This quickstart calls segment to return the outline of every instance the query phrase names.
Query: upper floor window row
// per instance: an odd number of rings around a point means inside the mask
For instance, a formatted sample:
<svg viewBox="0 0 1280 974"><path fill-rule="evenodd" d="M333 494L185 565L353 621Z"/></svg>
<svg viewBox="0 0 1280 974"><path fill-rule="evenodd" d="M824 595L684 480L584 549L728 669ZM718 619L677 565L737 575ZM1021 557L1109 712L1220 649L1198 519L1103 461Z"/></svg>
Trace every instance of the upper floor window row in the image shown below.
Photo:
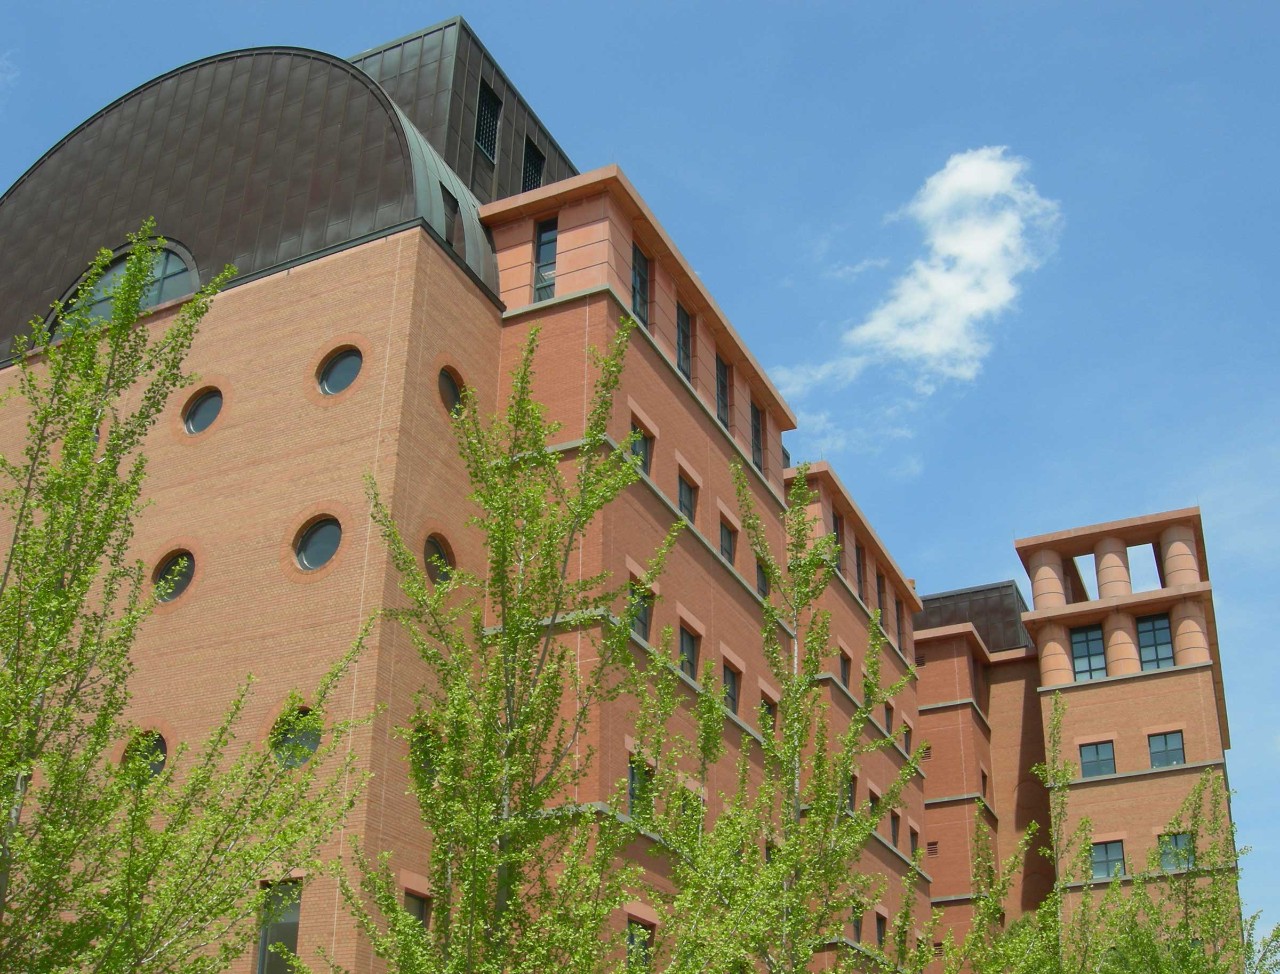
<svg viewBox="0 0 1280 974"><path fill-rule="evenodd" d="M1107 669L1103 633L1101 625L1093 625L1070 630L1071 648L1074 676L1076 681L1085 681L1107 677Z"/></svg>
<svg viewBox="0 0 1280 974"><path fill-rule="evenodd" d="M157 306L193 294L198 286L198 276L193 262L167 244L157 255L152 272L152 280L140 301L140 310L146 311ZM109 319L112 314L117 289L123 280L129 253L119 256L110 263L90 293L78 295L79 303L91 317Z"/></svg>

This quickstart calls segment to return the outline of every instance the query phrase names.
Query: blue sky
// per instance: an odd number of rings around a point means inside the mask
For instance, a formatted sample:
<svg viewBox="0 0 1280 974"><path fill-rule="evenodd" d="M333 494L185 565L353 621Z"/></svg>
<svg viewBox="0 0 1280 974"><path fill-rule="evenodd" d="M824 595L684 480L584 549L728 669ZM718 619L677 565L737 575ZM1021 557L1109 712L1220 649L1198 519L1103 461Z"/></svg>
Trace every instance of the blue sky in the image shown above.
<svg viewBox="0 0 1280 974"><path fill-rule="evenodd" d="M866 4L819 2L481 4L285 3L165 4L134 18L85 3L7 5L0 15L0 182L6 187L67 131L118 95L172 67L221 50L280 43L348 55L462 12L580 169L619 162L807 423L787 440L795 458L829 458L922 593L1013 577L1029 590L1010 543L1015 537L1194 504L1202 505L1234 741L1228 765L1243 842L1254 847L1241 882L1247 905L1280 923L1280 837L1274 830L1280 726L1267 717L1280 684L1280 658L1269 614L1280 542L1280 336L1264 282L1276 280L1277 120L1274 50L1280 12L1272 3L1076 3Z"/></svg>

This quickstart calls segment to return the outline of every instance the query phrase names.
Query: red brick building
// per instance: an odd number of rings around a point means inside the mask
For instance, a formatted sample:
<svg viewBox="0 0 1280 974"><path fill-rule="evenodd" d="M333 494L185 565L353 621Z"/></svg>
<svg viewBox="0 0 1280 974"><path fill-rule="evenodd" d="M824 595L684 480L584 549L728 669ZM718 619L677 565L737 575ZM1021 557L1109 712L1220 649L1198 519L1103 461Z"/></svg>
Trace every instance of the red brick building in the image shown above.
<svg viewBox="0 0 1280 974"><path fill-rule="evenodd" d="M758 645L761 594L748 546L731 542L741 528L729 468L737 460L748 472L752 496L776 544L792 467L781 440L797 419L645 202L616 165L579 174L460 18L347 60L288 47L232 52L179 68L118 99L67 136L0 198L0 341L70 291L98 244L118 244L149 215L172 244L156 299L157 324L227 262L241 273L214 304L188 362L201 384L175 402L149 442L151 507L136 534L137 553L159 569L180 553L195 564L186 590L159 608L140 639L132 718L172 742L200 740L249 671L259 678L246 726L265 739L293 687L314 685L375 609L393 598L399 580L367 517L362 476L371 472L411 545L474 566L483 556L460 499L468 488L448 424L451 399L463 384L494 409L531 324L543 330L537 393L573 443L589 391L588 347L603 345L624 313L641 320L613 415L617 440L638 426L652 442L646 476L606 513L581 571L634 575L680 510L680 482L693 491L693 513L663 576L653 623L694 632L703 651L740 677L723 774L728 787L737 749L751 747L758 701L777 697ZM921 600L830 465L810 467L814 514L842 543L841 571L826 598L838 657L824 679L834 720L848 719L875 609L887 633L886 679L919 672L888 718L897 739L859 772L859 800L887 787L920 741L931 748L890 827L888 815L862 866L887 876L887 918L905 876L913 876L918 916L937 905L950 925L964 926L973 809L980 796L1003 851L1048 805L1029 768L1042 759L1047 689L1062 687L1070 704L1067 745L1090 748L1091 771L1113 765L1074 784L1073 813L1092 815L1100 844L1121 843L1126 864L1149 850L1195 768L1221 763L1228 739L1199 513L1183 511L1018 541L1036 604L1027 612L1013 582ZM339 717L382 711L354 737L361 765L375 775L332 852L341 855L356 835L369 851L389 850L407 896L427 898L426 841L408 786L404 742L393 733L408 720L424 669L406 638L385 627L355 666ZM355 971L374 970L328 880L309 885L294 923L298 943L320 944ZM627 714L601 714L592 800L604 800L627 774ZM1123 555L1137 543L1155 543L1163 575L1157 593L1130 593ZM1016 888L1011 913L1035 906L1052 878L1037 860ZM1097 553L1099 597L1087 598L1071 558ZM22 430L13 412L0 413L0 442L8 450ZM850 922L846 938L873 941L878 924Z"/></svg>

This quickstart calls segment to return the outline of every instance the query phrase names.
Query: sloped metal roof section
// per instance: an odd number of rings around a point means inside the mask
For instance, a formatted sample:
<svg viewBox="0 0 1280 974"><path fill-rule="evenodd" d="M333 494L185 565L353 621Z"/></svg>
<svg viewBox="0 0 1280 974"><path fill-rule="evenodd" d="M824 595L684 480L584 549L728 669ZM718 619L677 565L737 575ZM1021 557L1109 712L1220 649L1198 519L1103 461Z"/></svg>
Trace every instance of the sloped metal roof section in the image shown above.
<svg viewBox="0 0 1280 974"><path fill-rule="evenodd" d="M421 221L443 238L446 223L439 183L451 186L466 225L468 267L491 290L496 290L496 264L475 213L476 203L375 81L341 58L297 47L240 50L194 62L146 83L95 114L46 153L0 199L0 354L6 354L13 337L69 290L99 247L117 248L147 217L155 216L158 234L181 242L194 255L201 280L207 280L228 263L235 264L243 280Z"/></svg>

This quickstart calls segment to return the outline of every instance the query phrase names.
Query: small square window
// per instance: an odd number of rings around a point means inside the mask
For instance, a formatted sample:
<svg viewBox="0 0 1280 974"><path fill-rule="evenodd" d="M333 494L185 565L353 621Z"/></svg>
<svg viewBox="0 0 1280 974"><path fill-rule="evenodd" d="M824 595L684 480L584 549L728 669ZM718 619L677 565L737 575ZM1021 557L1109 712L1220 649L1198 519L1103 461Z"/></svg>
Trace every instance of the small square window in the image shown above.
<svg viewBox="0 0 1280 974"><path fill-rule="evenodd" d="M732 565L735 561L736 549L737 531L723 519L720 523L720 552L722 557Z"/></svg>
<svg viewBox="0 0 1280 974"><path fill-rule="evenodd" d="M1083 745L1080 746L1081 769L1081 777L1087 778L1116 773L1113 742L1107 741Z"/></svg>
<svg viewBox="0 0 1280 974"><path fill-rule="evenodd" d="M697 500L697 487L682 475L678 475L678 505L680 513L692 523L695 519Z"/></svg>
<svg viewBox="0 0 1280 974"><path fill-rule="evenodd" d="M538 188L542 185L545 166L545 156L533 141L526 136L524 151L522 174L522 192L527 192Z"/></svg>
<svg viewBox="0 0 1280 974"><path fill-rule="evenodd" d="M1124 875L1125 867L1122 841L1092 843L1091 856L1092 878L1096 880L1108 879Z"/></svg>
<svg viewBox="0 0 1280 974"><path fill-rule="evenodd" d="M764 431L764 413L753 400L750 405L752 462L757 469L763 471L764 467L764 449L763 445Z"/></svg>
<svg viewBox="0 0 1280 974"><path fill-rule="evenodd" d="M632 588L632 598L638 602L637 609L632 621L631 629L634 635L647 642L651 634L653 604L654 598L652 593L633 583Z"/></svg>
<svg viewBox="0 0 1280 974"><path fill-rule="evenodd" d="M647 328L649 324L650 277L650 269L649 260L636 244L633 244L632 277L632 310L638 322Z"/></svg>
<svg viewBox="0 0 1280 974"><path fill-rule="evenodd" d="M1160 768L1185 764L1183 736L1181 730L1161 734L1149 735L1149 749L1152 768Z"/></svg>
<svg viewBox="0 0 1280 974"><path fill-rule="evenodd" d="M637 458L640 469L646 475L650 474L652 461L654 438L648 431L633 420L631 430L636 435L631 446L631 454Z"/></svg>
<svg viewBox="0 0 1280 974"><path fill-rule="evenodd" d="M721 356L717 353L715 362L716 384L716 415L719 422L728 430L730 424L730 405L731 371L729 366Z"/></svg>
<svg viewBox="0 0 1280 974"><path fill-rule="evenodd" d="M1102 626L1094 625L1072 629L1070 634L1074 675L1076 681L1086 681L1107 677L1107 669Z"/></svg>
<svg viewBox="0 0 1280 974"><path fill-rule="evenodd" d="M1142 670L1146 671L1170 667L1174 666L1174 654L1168 614L1162 614L1138 618L1136 624Z"/></svg>
<svg viewBox="0 0 1280 974"><path fill-rule="evenodd" d="M633 919L628 919L627 927L626 971L630 974L650 971L655 938L655 931L653 927Z"/></svg>
<svg viewBox="0 0 1280 974"><path fill-rule="evenodd" d="M731 713L738 714L740 683L741 674L727 663L723 666L723 699L724 705Z"/></svg>
<svg viewBox="0 0 1280 974"><path fill-rule="evenodd" d="M496 150L499 125L503 102L489 84L481 79L475 135L475 142L478 147L490 161L496 162Z"/></svg>
<svg viewBox="0 0 1280 974"><path fill-rule="evenodd" d="M405 911L418 920L424 929L429 927L431 915L431 899L406 891L404 898Z"/></svg>
<svg viewBox="0 0 1280 974"><path fill-rule="evenodd" d="M1173 833L1159 836L1161 869L1167 872L1187 870L1194 868L1195 864L1194 848L1191 833Z"/></svg>
<svg viewBox="0 0 1280 974"><path fill-rule="evenodd" d="M690 317L687 311L681 304L677 303L676 326L676 362L678 370L689 380L692 376L692 326Z"/></svg>
<svg viewBox="0 0 1280 974"><path fill-rule="evenodd" d="M696 680L698 675L699 645L700 641L698 636L682 625L680 629L679 652L679 668L686 676Z"/></svg>
<svg viewBox="0 0 1280 974"><path fill-rule="evenodd" d="M770 593L770 585L768 575L762 562L757 561L756 566L756 583L758 595L762 598L768 598Z"/></svg>

